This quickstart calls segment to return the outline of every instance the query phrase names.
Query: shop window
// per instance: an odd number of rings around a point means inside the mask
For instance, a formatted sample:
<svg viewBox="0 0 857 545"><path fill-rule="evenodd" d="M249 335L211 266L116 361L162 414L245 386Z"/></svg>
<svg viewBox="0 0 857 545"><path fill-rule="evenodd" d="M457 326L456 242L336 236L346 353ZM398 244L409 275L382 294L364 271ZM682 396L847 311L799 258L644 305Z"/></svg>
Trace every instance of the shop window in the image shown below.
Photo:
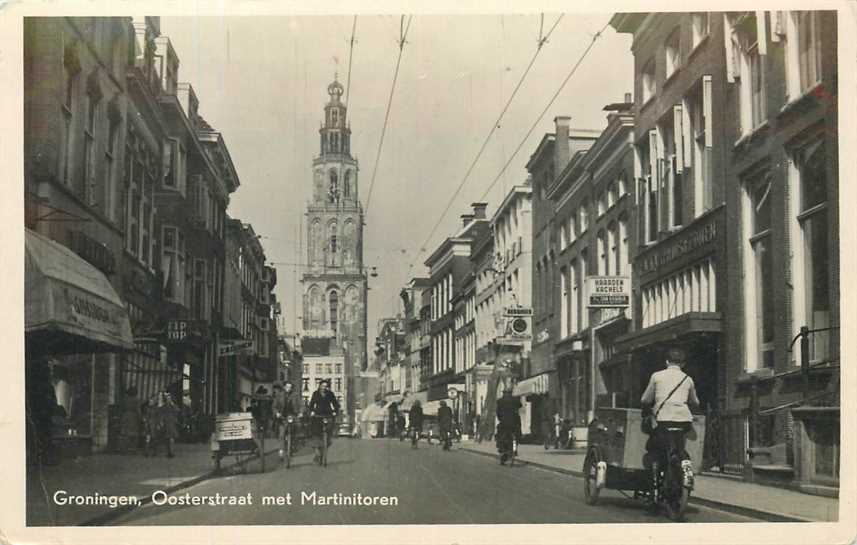
<svg viewBox="0 0 857 545"><path fill-rule="evenodd" d="M815 479L823 481L839 481L840 455L840 426L838 420L828 419L821 419L806 423L809 438L812 444L812 466L811 470Z"/></svg>

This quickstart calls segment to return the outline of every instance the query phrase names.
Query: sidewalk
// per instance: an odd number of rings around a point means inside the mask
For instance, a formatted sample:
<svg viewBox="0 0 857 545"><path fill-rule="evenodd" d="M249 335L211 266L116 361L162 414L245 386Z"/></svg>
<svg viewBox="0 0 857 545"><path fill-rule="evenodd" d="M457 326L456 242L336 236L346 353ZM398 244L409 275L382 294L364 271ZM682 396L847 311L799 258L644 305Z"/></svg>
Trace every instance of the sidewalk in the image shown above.
<svg viewBox="0 0 857 545"><path fill-rule="evenodd" d="M817 521L834 522L838 520L839 499L810 495L787 489L749 483L729 477L703 475L697 476L690 502L768 521ZM545 450L542 445L520 445L517 460L545 469L581 477L585 451L577 449L570 451ZM479 443L471 441L461 441L460 450L496 457L497 453L493 440Z"/></svg>
<svg viewBox="0 0 857 545"><path fill-rule="evenodd" d="M56 505L53 500L56 491L63 490L69 495L92 496L97 493L103 496L117 495L124 496L135 496L142 502L149 501L152 493L158 490L170 492L190 486L213 476L213 465L209 442L193 444L176 444L175 457L167 459L162 448L157 457L145 457L141 454L99 454L66 460L55 466L45 466L41 468L29 468L27 476L27 526L40 526L98 525L130 509L126 507L111 508L107 505L84 505L78 506ZM230 456L222 460L222 473L235 468L235 457ZM247 473L261 470L259 461L256 457L245 464ZM269 455L277 450L273 441L266 446ZM266 460L269 464L274 463L270 456Z"/></svg>

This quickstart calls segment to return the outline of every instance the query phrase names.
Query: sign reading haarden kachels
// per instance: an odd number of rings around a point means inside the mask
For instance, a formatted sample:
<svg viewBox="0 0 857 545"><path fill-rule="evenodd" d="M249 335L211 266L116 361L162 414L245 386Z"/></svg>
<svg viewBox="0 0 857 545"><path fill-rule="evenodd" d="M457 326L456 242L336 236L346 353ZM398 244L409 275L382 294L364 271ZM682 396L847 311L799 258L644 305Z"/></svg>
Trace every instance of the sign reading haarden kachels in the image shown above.
<svg viewBox="0 0 857 545"><path fill-rule="evenodd" d="M589 307L628 307L630 301L631 281L629 277L617 276L591 276L586 278Z"/></svg>

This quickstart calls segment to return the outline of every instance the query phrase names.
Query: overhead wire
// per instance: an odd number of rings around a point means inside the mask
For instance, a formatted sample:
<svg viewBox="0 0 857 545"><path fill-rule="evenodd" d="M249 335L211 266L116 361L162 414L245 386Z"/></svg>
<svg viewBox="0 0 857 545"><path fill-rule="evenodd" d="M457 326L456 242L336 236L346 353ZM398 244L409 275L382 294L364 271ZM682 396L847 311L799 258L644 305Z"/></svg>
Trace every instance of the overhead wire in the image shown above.
<svg viewBox="0 0 857 545"><path fill-rule="evenodd" d="M491 126L480 148L440 216L423 243L418 250L422 253L449 211L487 147L492 136L499 127L502 120L534 64L542 48L563 18L564 14L560 14L546 35L543 34L543 15L542 13L540 28L540 32L536 50L522 75L497 118ZM413 262L409 268L413 267L416 262ZM417 252L417 257L421 254Z"/></svg>
<svg viewBox="0 0 857 545"><path fill-rule="evenodd" d="M500 179L517 154L527 141L532 133L541 121L545 114L553 104L589 53L599 38L609 25L609 21L597 32L593 36L591 41L581 56L572 68L561 84L525 135L508 160L495 178L479 199L484 199Z"/></svg>
<svg viewBox="0 0 857 545"><path fill-rule="evenodd" d="M400 38L398 42L399 48L396 65L390 91L383 125L373 170L373 173L371 178L364 212L364 216L368 216L373 189L377 173L390 113L393 98L399 73L401 60L408 32L411 24L412 16L408 16L407 26L404 23L404 15L402 15L400 22Z"/></svg>

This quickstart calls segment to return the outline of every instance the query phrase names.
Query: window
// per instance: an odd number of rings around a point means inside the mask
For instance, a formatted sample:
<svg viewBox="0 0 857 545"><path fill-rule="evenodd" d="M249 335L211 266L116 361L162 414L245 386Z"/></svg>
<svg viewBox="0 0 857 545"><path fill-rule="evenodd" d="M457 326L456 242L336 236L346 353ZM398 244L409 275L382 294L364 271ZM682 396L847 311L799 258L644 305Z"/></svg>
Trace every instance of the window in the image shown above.
<svg viewBox="0 0 857 545"><path fill-rule="evenodd" d="M338 308L339 304L338 299L338 294L335 290L330 292L329 297L330 325L332 331L335 336L338 332Z"/></svg>
<svg viewBox="0 0 857 545"><path fill-rule="evenodd" d="M104 173L103 178L104 182L103 195L103 210L107 218L111 221L116 221L116 182L115 177L117 144L120 125L118 117L111 117L108 128L108 136L105 148Z"/></svg>
<svg viewBox="0 0 857 545"><path fill-rule="evenodd" d="M560 313L560 338L567 336L568 331L569 305L569 283L568 270L564 267L560 269L561 290L560 293L561 298Z"/></svg>
<svg viewBox="0 0 857 545"><path fill-rule="evenodd" d="M183 235L176 227L165 225L162 229L162 249L161 264L164 286L164 297L174 302L183 303L185 268L185 244Z"/></svg>
<svg viewBox="0 0 857 545"><path fill-rule="evenodd" d="M567 244L567 238L566 234L567 230L567 226L564 222L559 228L560 249L564 249Z"/></svg>
<svg viewBox="0 0 857 545"><path fill-rule="evenodd" d="M621 256L620 254L618 226L616 222L611 222L607 229L609 252L609 263L610 267L607 271L607 274L616 276L620 274L621 265L620 264Z"/></svg>
<svg viewBox="0 0 857 545"><path fill-rule="evenodd" d="M790 67L796 66L799 77L799 92L804 93L811 89L821 81L821 64L822 60L820 20L821 14L816 11L800 11L792 14L797 33L797 59L789 58L786 64ZM794 96L799 93L789 93Z"/></svg>
<svg viewBox="0 0 857 545"><path fill-rule="evenodd" d="M337 245L337 224L334 222L329 225L329 266L336 266L337 260L336 261Z"/></svg>
<svg viewBox="0 0 857 545"><path fill-rule="evenodd" d="M579 219L578 221L579 233L583 233L587 230L588 226L588 220L589 216L588 211L588 205L589 207L588 199L583 199L580 206L579 211Z"/></svg>
<svg viewBox="0 0 857 545"><path fill-rule="evenodd" d="M626 273L629 260L629 248L628 231L627 218L623 217L619 221L619 257L616 264L616 272L618 276Z"/></svg>
<svg viewBox="0 0 857 545"><path fill-rule="evenodd" d="M597 237L597 249L598 253L597 274L601 276L607 275L609 271L609 258L606 234L604 230L599 230Z"/></svg>
<svg viewBox="0 0 857 545"><path fill-rule="evenodd" d="M568 222L568 226L569 244L576 240L577 234L577 220L578 212L574 211L569 218Z"/></svg>
<svg viewBox="0 0 857 545"><path fill-rule="evenodd" d="M795 250L795 328L805 325L811 330L831 327L831 301L829 275L830 259L830 242L826 163L826 149L823 142L817 142L796 153L795 162L797 173L797 223L802 241ZM830 331L820 331L810 335L810 360L815 361L825 360L830 356Z"/></svg>
<svg viewBox="0 0 857 545"><path fill-rule="evenodd" d="M585 299L584 288L585 279L588 273L588 253L586 249L581 251L579 260L578 283L578 305L579 331L588 328L588 310Z"/></svg>
<svg viewBox="0 0 857 545"><path fill-rule="evenodd" d="M655 68L654 59L651 59L646 63L641 71L642 96L642 103L645 104L655 95Z"/></svg>
<svg viewBox="0 0 857 545"><path fill-rule="evenodd" d="M749 259L745 261L745 296L749 312L745 313L747 336L747 352L748 371L760 368L772 368L774 364L774 348L776 317L774 309L773 286L775 282L773 264L771 220L771 198L772 182L769 174L766 173L747 183L747 197L745 209L747 244Z"/></svg>
<svg viewBox="0 0 857 545"><path fill-rule="evenodd" d="M692 45L694 49L706 38L707 38L710 32L710 12L697 12L691 14L692 38Z"/></svg>
<svg viewBox="0 0 857 545"><path fill-rule="evenodd" d="M306 363L305 362L302 366L303 370L303 374L309 374L310 372L310 365Z"/></svg>
<svg viewBox="0 0 857 545"><path fill-rule="evenodd" d="M643 196L643 208L642 221L643 241L647 244L657 241L659 230L659 206L660 202L659 187L661 168L661 161L659 161L659 139L657 130L651 130L648 138L637 145L637 149L642 176L640 180L640 191Z"/></svg>
<svg viewBox="0 0 857 545"><path fill-rule="evenodd" d="M335 363L335 372L337 375L341 375L343 370L343 366L341 363L337 363L336 365Z"/></svg>
<svg viewBox="0 0 857 545"><path fill-rule="evenodd" d="M323 372L323 364L321 363L316 363L316 374L322 374ZM316 378L316 385L320 382L321 378Z"/></svg>
<svg viewBox="0 0 857 545"><path fill-rule="evenodd" d="M670 35L665 42L664 46L665 50L666 75L667 79L679 70L681 63L680 38L680 33L677 27Z"/></svg>
<svg viewBox="0 0 857 545"><path fill-rule="evenodd" d="M343 192L345 198L349 198L351 194L351 170L347 170L345 174L344 181Z"/></svg>
<svg viewBox="0 0 857 545"><path fill-rule="evenodd" d="M340 378L335 378L334 381L334 389L337 391L341 391L342 387L342 379ZM339 399L341 404L342 399L340 395Z"/></svg>
<svg viewBox="0 0 857 545"><path fill-rule="evenodd" d="M91 92L87 94L87 112L83 135L84 146L83 167L83 195L86 203L90 206L95 206L97 203L97 178L95 170L95 137L97 126L100 95Z"/></svg>
<svg viewBox="0 0 857 545"><path fill-rule="evenodd" d="M689 140L690 148L686 164L691 165L694 189L694 216L698 217L713 207L712 143L712 79L711 75L704 75L699 85L688 96L686 100L690 125L687 136Z"/></svg>
<svg viewBox="0 0 857 545"><path fill-rule="evenodd" d="M740 122L742 134L747 134L761 125L767 118L766 110L767 106L766 100L764 54L763 49L766 48L765 36L758 37L756 14L752 13L746 13L737 20L733 32L739 49L740 69L739 73L740 81L739 101L740 105Z"/></svg>
<svg viewBox="0 0 857 545"><path fill-rule="evenodd" d="M597 201L597 218L603 216L607 209L607 196L605 192L599 194Z"/></svg>
<svg viewBox="0 0 857 545"><path fill-rule="evenodd" d="M329 172L329 181L328 198L330 203L334 203L338 201L339 196L338 183L338 176L335 170L331 169Z"/></svg>
<svg viewBox="0 0 857 545"><path fill-rule="evenodd" d="M670 115L668 114L659 128L659 132L662 139L661 169L660 186L665 187L666 205L666 217L668 229L675 229L681 226L683 217L683 183L684 161L683 154L684 150L683 135L683 110L681 105L675 105Z"/></svg>
<svg viewBox="0 0 857 545"><path fill-rule="evenodd" d="M333 364L331 363L326 363L325 366L325 373L329 375L332 374Z"/></svg>
<svg viewBox="0 0 857 545"><path fill-rule="evenodd" d="M616 203L618 199L617 186L616 182L611 182L607 189L607 209L612 208Z"/></svg>
<svg viewBox="0 0 857 545"><path fill-rule="evenodd" d="M62 183L69 187L72 183L73 163L72 158L73 152L74 126L75 94L81 69L78 53L76 45L65 44L63 54L63 60L65 80L65 87L63 99L62 110L64 120L63 133L63 152L61 156L60 170ZM69 38L63 35L64 40Z"/></svg>

